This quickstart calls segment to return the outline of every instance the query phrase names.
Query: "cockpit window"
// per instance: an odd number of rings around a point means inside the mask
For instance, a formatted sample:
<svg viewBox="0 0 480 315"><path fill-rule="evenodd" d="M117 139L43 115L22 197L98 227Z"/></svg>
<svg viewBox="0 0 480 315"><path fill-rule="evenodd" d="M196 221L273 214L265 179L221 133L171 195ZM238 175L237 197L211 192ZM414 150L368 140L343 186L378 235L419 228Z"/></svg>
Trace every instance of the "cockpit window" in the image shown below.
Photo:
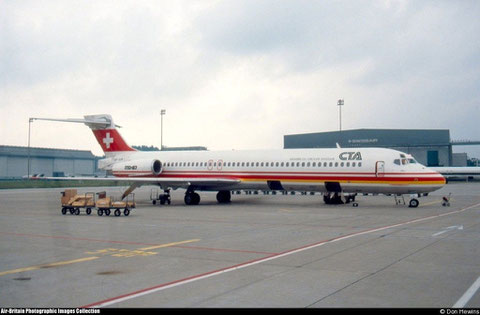
<svg viewBox="0 0 480 315"><path fill-rule="evenodd" d="M399 165L403 165L414 164L418 163L414 158L409 155L410 156L403 155L405 154L400 154L400 159L396 159L394 160L394 164Z"/></svg>

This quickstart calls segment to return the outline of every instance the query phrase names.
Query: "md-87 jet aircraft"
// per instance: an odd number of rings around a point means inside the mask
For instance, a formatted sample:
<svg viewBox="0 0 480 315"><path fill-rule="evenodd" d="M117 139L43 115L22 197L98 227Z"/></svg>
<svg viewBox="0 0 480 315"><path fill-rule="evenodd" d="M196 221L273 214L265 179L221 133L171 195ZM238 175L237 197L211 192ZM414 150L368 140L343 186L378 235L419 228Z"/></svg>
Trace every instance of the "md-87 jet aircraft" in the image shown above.
<svg viewBox="0 0 480 315"><path fill-rule="evenodd" d="M129 146L120 134L110 115L88 115L81 119L66 119L32 118L39 120L44 120L83 123L91 128L98 142L105 153L105 158L98 161L99 168L113 174L117 180L129 183L130 187L124 192L122 199L140 185L159 185L168 196L170 189L186 188L184 200L186 205L197 205L200 201L199 191L217 191L217 202L222 203L231 202L231 191L240 190L305 191L322 192L325 204L339 204L354 201L356 194L375 194L412 195L421 196L441 188L445 183L445 179L441 174L418 163L411 156L399 151L381 148L290 149L234 151L167 151L145 152L138 151ZM418 207L419 201L412 197L409 207ZM112 180L107 178L87 178L95 180ZM86 178L77 177L78 181Z"/></svg>

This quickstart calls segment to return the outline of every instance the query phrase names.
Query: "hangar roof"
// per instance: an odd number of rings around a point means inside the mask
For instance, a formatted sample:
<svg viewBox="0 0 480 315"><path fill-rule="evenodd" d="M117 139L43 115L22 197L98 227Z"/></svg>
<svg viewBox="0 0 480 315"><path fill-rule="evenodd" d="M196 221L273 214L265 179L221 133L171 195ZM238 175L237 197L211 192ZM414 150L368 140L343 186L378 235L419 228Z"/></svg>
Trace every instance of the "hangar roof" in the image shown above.
<svg viewBox="0 0 480 315"><path fill-rule="evenodd" d="M92 151L80 150L56 149L46 148L30 147L30 157L49 158L55 158L78 159L93 159L97 158L90 152ZM0 145L0 156L8 156L27 157L29 156L28 147L14 146L10 146Z"/></svg>
<svg viewBox="0 0 480 315"><path fill-rule="evenodd" d="M356 129L350 130L312 133L288 135L284 135L284 148L323 148L336 147L337 142L343 147L407 147L430 146L446 146L450 145L450 131L447 129Z"/></svg>

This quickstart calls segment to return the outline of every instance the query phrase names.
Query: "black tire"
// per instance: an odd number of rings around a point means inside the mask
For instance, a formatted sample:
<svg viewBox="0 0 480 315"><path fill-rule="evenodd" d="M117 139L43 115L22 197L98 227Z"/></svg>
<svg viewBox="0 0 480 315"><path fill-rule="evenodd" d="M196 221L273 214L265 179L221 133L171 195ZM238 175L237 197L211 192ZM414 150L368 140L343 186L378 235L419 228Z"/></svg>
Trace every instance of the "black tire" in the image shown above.
<svg viewBox="0 0 480 315"><path fill-rule="evenodd" d="M102 209L98 209L97 212L98 216L103 216L103 210Z"/></svg>
<svg viewBox="0 0 480 315"><path fill-rule="evenodd" d="M106 209L105 211L105 215L108 216L111 214L111 210L110 209Z"/></svg>
<svg viewBox="0 0 480 315"><path fill-rule="evenodd" d="M231 201L231 195L230 191L219 191L216 196L218 203L223 203L223 204L232 202Z"/></svg>
<svg viewBox="0 0 480 315"><path fill-rule="evenodd" d="M80 213L80 209L78 208L77 208L74 210L74 214L77 215L81 214Z"/></svg>
<svg viewBox="0 0 480 315"><path fill-rule="evenodd" d="M87 208L86 210L86 214L89 215L90 215L92 210L90 209L92 208Z"/></svg>
<svg viewBox="0 0 480 315"><path fill-rule="evenodd" d="M121 215L121 213L120 209L116 209L114 212L115 216L117 216L117 217Z"/></svg>
<svg viewBox="0 0 480 315"><path fill-rule="evenodd" d="M61 213L63 214L61 215L66 215L67 211L67 208L66 207L62 207Z"/></svg>
<svg viewBox="0 0 480 315"><path fill-rule="evenodd" d="M191 192L185 194L184 201L186 205L198 205L200 201L200 197L197 193Z"/></svg>
<svg viewBox="0 0 480 315"><path fill-rule="evenodd" d="M185 204L188 205L193 205L193 194L191 193L186 193L184 199Z"/></svg>
<svg viewBox="0 0 480 315"><path fill-rule="evenodd" d="M130 212L130 210L129 209L125 209L124 211L124 215L127 216L129 216Z"/></svg>
<svg viewBox="0 0 480 315"><path fill-rule="evenodd" d="M415 208L419 206L419 201L416 199L411 199L409 203L409 207L411 208Z"/></svg>

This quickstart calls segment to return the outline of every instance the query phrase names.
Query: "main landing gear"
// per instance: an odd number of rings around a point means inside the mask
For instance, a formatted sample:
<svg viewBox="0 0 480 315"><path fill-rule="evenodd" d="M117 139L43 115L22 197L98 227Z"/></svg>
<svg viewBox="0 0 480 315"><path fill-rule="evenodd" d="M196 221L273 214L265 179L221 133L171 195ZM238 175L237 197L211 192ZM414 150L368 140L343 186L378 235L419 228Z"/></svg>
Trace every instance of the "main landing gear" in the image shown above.
<svg viewBox="0 0 480 315"><path fill-rule="evenodd" d="M185 195L184 200L185 204L188 205L198 205L200 201L200 197L199 194L198 194L193 191L188 190Z"/></svg>
<svg viewBox="0 0 480 315"><path fill-rule="evenodd" d="M200 197L198 193L196 193L192 190L187 190L186 195L185 193L184 201L186 205L198 205L200 202ZM226 190L224 191L219 191L216 196L217 202L223 204L230 203L231 201L231 192Z"/></svg>

